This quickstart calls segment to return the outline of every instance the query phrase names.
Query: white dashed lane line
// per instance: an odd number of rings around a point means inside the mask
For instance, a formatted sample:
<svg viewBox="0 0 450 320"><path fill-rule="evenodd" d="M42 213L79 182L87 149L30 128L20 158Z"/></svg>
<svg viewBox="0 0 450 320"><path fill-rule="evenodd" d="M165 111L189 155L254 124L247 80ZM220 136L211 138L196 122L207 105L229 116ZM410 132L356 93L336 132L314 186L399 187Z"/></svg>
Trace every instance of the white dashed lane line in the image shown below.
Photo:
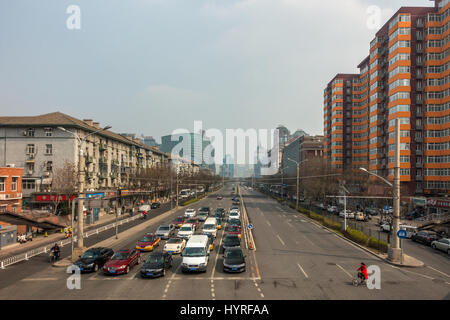
<svg viewBox="0 0 450 320"><path fill-rule="evenodd" d="M343 267L338 264L335 265L337 266L343 271L351 278L353 278L351 274L346 271Z"/></svg>
<svg viewBox="0 0 450 320"><path fill-rule="evenodd" d="M278 239L279 239L283 246L285 246L285 243L284 242L279 235L277 235Z"/></svg>
<svg viewBox="0 0 450 320"><path fill-rule="evenodd" d="M308 276L302 267L298 262L297 264L299 268L302 272L306 278L310 278Z"/></svg>
<svg viewBox="0 0 450 320"><path fill-rule="evenodd" d="M441 274L445 275L445 276L450 278L450 276L447 274L434 268L430 266L427 266L428 268L437 272Z"/></svg>

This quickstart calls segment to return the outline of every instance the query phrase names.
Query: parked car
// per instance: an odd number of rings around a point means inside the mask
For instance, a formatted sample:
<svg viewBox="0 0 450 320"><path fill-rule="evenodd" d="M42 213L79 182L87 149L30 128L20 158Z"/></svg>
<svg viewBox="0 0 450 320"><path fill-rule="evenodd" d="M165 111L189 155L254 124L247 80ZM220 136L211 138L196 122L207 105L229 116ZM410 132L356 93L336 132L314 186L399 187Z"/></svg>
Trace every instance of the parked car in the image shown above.
<svg viewBox="0 0 450 320"><path fill-rule="evenodd" d="M145 234L137 243L136 248L137 250L146 251L153 251L154 247L159 245L160 239L160 237L155 235L156 234L149 233Z"/></svg>
<svg viewBox="0 0 450 320"><path fill-rule="evenodd" d="M224 198L221 196L217 196L217 200L222 200Z"/></svg>
<svg viewBox="0 0 450 320"><path fill-rule="evenodd" d="M367 221L367 219L363 212L356 212L355 216L355 220L358 221Z"/></svg>
<svg viewBox="0 0 450 320"><path fill-rule="evenodd" d="M335 213L338 212L338 208L335 206L328 206L327 211L331 213Z"/></svg>
<svg viewBox="0 0 450 320"><path fill-rule="evenodd" d="M187 239L191 238L194 233L194 227L192 224L186 223L180 227L180 228L178 232L177 237L184 239Z"/></svg>
<svg viewBox="0 0 450 320"><path fill-rule="evenodd" d="M167 239L171 236L175 229L174 225L172 224L163 224L165 225L160 225L156 231L155 234L163 239Z"/></svg>
<svg viewBox="0 0 450 320"><path fill-rule="evenodd" d="M173 224L175 227L176 228L180 228L185 222L186 218L182 216L180 216L174 219Z"/></svg>
<svg viewBox="0 0 450 320"><path fill-rule="evenodd" d="M161 207L161 203L159 202L153 202L151 205L151 209L156 209Z"/></svg>
<svg viewBox="0 0 450 320"><path fill-rule="evenodd" d="M224 254L223 267L223 271L226 272L245 272L246 268L245 256L243 253L241 248L232 248L226 249L225 253Z"/></svg>
<svg viewBox="0 0 450 320"><path fill-rule="evenodd" d="M217 208L214 213L214 216L217 217L223 218L225 214L225 209L223 208Z"/></svg>
<svg viewBox="0 0 450 320"><path fill-rule="evenodd" d="M420 231L415 234L411 236L411 240L415 242L419 242L427 245L430 246L433 241L437 241L438 239L438 237L436 233L432 231Z"/></svg>
<svg viewBox="0 0 450 320"><path fill-rule="evenodd" d="M203 212L207 213L208 217L209 216L211 211L210 207L203 207L199 210L199 214Z"/></svg>
<svg viewBox="0 0 450 320"><path fill-rule="evenodd" d="M191 208L187 208L189 209L186 209L184 216L188 218L195 217L196 215L196 210Z"/></svg>
<svg viewBox="0 0 450 320"><path fill-rule="evenodd" d="M165 252L152 252L148 257L142 267L140 271L141 276L145 278L155 277L160 276L165 276L166 270L172 267L172 257L169 253Z"/></svg>
<svg viewBox="0 0 450 320"><path fill-rule="evenodd" d="M124 250L120 250L114 253L112 257L104 264L103 268L103 272L108 275L129 274L130 268L140 263L141 260L140 255L140 251L133 249L128 249Z"/></svg>
<svg viewBox="0 0 450 320"><path fill-rule="evenodd" d="M325 205L322 203L318 203L316 206L321 209L325 209Z"/></svg>
<svg viewBox="0 0 450 320"><path fill-rule="evenodd" d="M109 259L109 258L113 256L114 252L111 248L97 247L89 249L82 254L77 261L75 261L73 265L77 266L81 272L97 272Z"/></svg>
<svg viewBox="0 0 450 320"><path fill-rule="evenodd" d="M347 209L346 212L346 214L344 214L344 210L340 211L339 213L339 217L340 217L344 218L342 217L346 216L346 218L350 219L354 219L355 217L354 213L351 211Z"/></svg>
<svg viewBox="0 0 450 320"><path fill-rule="evenodd" d="M366 208L365 211L365 213L371 215L371 216L375 216L378 215L378 210L374 208Z"/></svg>
<svg viewBox="0 0 450 320"><path fill-rule="evenodd" d="M380 226L380 231L387 232L391 232L391 224L388 222L383 222Z"/></svg>
<svg viewBox="0 0 450 320"><path fill-rule="evenodd" d="M441 238L443 239L433 241L431 244L431 247L436 250L439 250L445 252L450 255L450 239L446 238Z"/></svg>

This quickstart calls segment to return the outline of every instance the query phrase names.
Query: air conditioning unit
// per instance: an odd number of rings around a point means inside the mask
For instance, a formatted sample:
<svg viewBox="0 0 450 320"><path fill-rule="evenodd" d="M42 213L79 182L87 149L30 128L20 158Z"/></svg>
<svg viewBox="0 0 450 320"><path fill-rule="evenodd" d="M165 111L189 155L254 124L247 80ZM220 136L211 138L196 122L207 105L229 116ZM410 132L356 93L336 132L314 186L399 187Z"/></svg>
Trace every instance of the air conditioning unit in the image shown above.
<svg viewBox="0 0 450 320"><path fill-rule="evenodd" d="M32 175L33 174L33 170L29 170L27 171L28 175Z"/></svg>
<svg viewBox="0 0 450 320"><path fill-rule="evenodd" d="M15 168L15 164L7 164L6 167L11 168Z"/></svg>
<svg viewBox="0 0 450 320"><path fill-rule="evenodd" d="M50 172L49 171L45 171L44 174L44 176L49 177L50 176Z"/></svg>

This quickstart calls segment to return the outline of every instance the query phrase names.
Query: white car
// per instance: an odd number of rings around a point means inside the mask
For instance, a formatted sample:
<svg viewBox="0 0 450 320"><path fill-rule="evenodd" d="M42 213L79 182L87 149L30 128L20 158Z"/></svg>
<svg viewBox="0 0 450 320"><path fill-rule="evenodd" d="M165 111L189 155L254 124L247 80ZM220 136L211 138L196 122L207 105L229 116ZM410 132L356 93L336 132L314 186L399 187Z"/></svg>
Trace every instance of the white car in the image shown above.
<svg viewBox="0 0 450 320"><path fill-rule="evenodd" d="M434 249L443 251L450 255L450 239L446 238L442 238L442 239L434 241L431 243L431 247Z"/></svg>
<svg viewBox="0 0 450 320"><path fill-rule="evenodd" d="M193 225L188 223L189 224L183 224L180 228L177 235L178 238L186 239L190 239L192 235L193 235L195 230Z"/></svg>
<svg viewBox="0 0 450 320"><path fill-rule="evenodd" d="M338 211L338 208L335 206L329 206L327 209L328 212L333 213Z"/></svg>
<svg viewBox="0 0 450 320"><path fill-rule="evenodd" d="M231 211L230 211L229 215L229 219L240 219L240 212L237 210L233 210Z"/></svg>
<svg viewBox="0 0 450 320"><path fill-rule="evenodd" d="M166 243L164 246L163 251L164 252L166 252L174 254L180 254L184 249L186 245L186 241L185 239L177 238L170 238Z"/></svg>
<svg viewBox="0 0 450 320"><path fill-rule="evenodd" d="M196 215L196 210L191 208L190 208L186 210L184 216L187 218L195 217Z"/></svg>
<svg viewBox="0 0 450 320"><path fill-rule="evenodd" d="M349 210L346 210L346 214L344 214L344 210L343 210L339 213L339 217L340 217L344 218L342 217L346 216L346 218L350 219L354 219L354 213Z"/></svg>
<svg viewBox="0 0 450 320"><path fill-rule="evenodd" d="M380 225L381 232L382 231L389 232L391 231L391 227L390 223L386 222L384 222L384 223Z"/></svg>

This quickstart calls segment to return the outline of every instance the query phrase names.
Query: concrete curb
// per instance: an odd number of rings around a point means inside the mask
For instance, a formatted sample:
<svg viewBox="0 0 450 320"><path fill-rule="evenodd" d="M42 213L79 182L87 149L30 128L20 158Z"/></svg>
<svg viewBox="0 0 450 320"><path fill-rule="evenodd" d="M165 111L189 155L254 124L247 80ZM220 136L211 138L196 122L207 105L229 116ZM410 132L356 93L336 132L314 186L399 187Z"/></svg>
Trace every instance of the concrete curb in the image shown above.
<svg viewBox="0 0 450 320"><path fill-rule="evenodd" d="M153 224L158 222L166 218L181 208L187 208L197 204L208 198L208 196L212 195L219 191L220 189L209 194L209 195L198 201L189 205L172 209L160 215L150 219L148 221L128 229L120 233L117 234L121 236L117 239L113 236L109 238L97 243L93 246L86 248L86 250L90 248L97 247L112 247L122 241L122 238L126 237L133 233L138 233L147 228ZM51 266L58 268L67 267L72 265L71 257L69 257L56 262Z"/></svg>
<svg viewBox="0 0 450 320"><path fill-rule="evenodd" d="M286 206L288 207L296 213L298 213L302 215L317 226L327 230L333 233L337 236L346 241L358 247L368 253L389 264L401 267L418 268L423 267L426 265L421 261L416 259L405 254L404 253L404 258L411 259L412 259L418 262L418 264L414 264L408 265L395 263L390 261L387 259L387 255L378 254L359 244L335 232L335 230L329 228L321 224L319 224L314 220L310 218L310 217L303 213L291 208L290 206Z"/></svg>

